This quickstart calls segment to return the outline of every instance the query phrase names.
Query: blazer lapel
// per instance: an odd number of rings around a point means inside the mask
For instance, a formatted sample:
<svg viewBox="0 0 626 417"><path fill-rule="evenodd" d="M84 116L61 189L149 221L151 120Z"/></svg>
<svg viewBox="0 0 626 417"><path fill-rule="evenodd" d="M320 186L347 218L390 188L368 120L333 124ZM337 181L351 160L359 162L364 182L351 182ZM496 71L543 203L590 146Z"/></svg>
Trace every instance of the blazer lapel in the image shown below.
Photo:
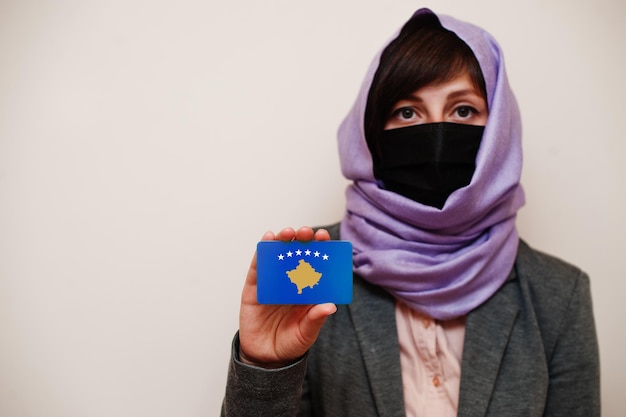
<svg viewBox="0 0 626 417"><path fill-rule="evenodd" d="M519 309L518 304L507 294L506 285L485 303L473 311L469 313L466 323L466 333L462 358L462 363L458 417L473 417L482 416L486 414L490 398L494 389L501 361L516 319ZM508 282L516 278L514 271Z"/></svg>
<svg viewBox="0 0 626 417"><path fill-rule="evenodd" d="M391 417L401 417L405 416L400 358L399 353L399 345L396 328L394 299L384 291L355 277L354 295L353 302L349 308L356 331L369 381L372 393L380 416Z"/></svg>

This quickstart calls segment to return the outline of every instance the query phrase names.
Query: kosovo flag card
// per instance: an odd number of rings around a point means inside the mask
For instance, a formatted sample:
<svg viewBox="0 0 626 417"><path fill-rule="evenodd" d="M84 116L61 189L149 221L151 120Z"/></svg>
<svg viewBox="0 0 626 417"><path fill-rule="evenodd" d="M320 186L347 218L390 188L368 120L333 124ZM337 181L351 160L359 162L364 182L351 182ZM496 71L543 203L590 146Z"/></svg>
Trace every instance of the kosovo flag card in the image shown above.
<svg viewBox="0 0 626 417"><path fill-rule="evenodd" d="M352 244L347 241L318 241L300 242L262 241L257 244L257 299L260 304L319 304L329 302L337 304L349 304L352 300Z"/></svg>

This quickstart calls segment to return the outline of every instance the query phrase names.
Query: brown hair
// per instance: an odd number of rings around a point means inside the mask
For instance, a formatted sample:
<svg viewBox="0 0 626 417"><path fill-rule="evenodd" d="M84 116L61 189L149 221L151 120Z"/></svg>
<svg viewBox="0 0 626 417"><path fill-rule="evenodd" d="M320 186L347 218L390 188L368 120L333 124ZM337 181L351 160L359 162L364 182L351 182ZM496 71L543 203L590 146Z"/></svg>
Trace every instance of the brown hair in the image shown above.
<svg viewBox="0 0 626 417"><path fill-rule="evenodd" d="M487 100L485 84L480 66L470 47L454 33L442 27L437 17L432 14L417 14L405 24L397 38L390 43L382 53L378 69L375 74L369 91L365 113L364 127L366 140L374 158L378 152L374 152L375 146L394 105L398 102L424 86L445 82L454 78L462 72L468 72L475 87Z"/></svg>

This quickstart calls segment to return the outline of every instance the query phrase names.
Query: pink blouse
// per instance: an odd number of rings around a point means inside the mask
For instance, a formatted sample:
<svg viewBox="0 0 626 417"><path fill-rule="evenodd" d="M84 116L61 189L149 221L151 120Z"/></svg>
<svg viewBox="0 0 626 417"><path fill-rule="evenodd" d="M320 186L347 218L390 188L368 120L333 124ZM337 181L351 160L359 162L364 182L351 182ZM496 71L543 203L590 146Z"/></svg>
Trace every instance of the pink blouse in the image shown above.
<svg viewBox="0 0 626 417"><path fill-rule="evenodd" d="M407 417L424 417L428 416L453 417L457 415L461 369L461 362L465 331L465 317L453 320L441 322L416 312L401 302L397 302L395 311L400 348L404 398Z"/></svg>

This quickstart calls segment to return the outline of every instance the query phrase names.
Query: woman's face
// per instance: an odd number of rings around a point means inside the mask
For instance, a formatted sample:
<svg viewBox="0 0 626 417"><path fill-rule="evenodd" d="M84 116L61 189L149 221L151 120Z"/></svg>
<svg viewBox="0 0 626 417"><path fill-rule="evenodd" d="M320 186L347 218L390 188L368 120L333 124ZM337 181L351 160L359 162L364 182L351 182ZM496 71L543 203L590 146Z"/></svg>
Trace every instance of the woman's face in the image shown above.
<svg viewBox="0 0 626 417"><path fill-rule="evenodd" d="M408 97L397 102L393 107L391 113L386 122L384 129L387 130L419 124L445 122L484 126L488 117L488 109L486 101L480 93L474 86L468 73L466 72L451 80L434 85L430 85L420 88Z"/></svg>

